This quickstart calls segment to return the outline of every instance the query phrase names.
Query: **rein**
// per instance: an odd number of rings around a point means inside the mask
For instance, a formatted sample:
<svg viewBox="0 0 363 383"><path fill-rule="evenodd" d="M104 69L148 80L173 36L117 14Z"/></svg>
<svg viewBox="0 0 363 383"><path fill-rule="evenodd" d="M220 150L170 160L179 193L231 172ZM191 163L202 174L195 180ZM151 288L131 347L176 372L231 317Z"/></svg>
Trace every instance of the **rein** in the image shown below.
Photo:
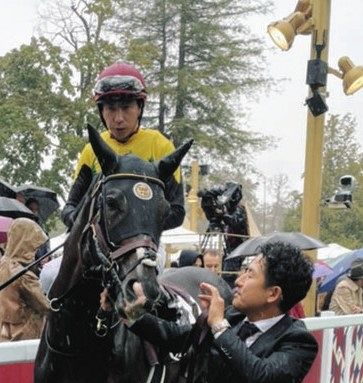
<svg viewBox="0 0 363 383"><path fill-rule="evenodd" d="M41 262L42 260L51 255L58 250L63 247L65 242L64 242L59 245L45 254L40 257L26 266L24 268L1 285L0 286L0 291L5 288L24 274L34 266Z"/></svg>

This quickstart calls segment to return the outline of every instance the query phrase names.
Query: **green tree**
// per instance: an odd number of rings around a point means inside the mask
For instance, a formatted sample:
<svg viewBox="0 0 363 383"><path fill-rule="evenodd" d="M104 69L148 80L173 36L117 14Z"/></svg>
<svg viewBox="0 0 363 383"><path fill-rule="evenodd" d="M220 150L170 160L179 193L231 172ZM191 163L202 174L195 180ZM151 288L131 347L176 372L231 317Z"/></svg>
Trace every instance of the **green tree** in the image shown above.
<svg viewBox="0 0 363 383"><path fill-rule="evenodd" d="M170 1L157 0L137 3L137 11L129 2L127 7L132 8L132 17L129 23L118 23L120 35L128 41L128 58L134 61L150 74L147 79L150 86L150 107L145 111L149 123L170 134L177 144L189 137L193 137L199 150L204 149L216 156L226 155L235 158L237 153L242 148L249 152L263 148L267 141L263 137L243 128L245 120L240 106L241 96L249 97L268 87L270 83L265 74L263 55L264 45L262 41L252 34L244 22L245 18L253 14L265 12L269 6L266 2L252 1L239 2L232 0L205 1L175 0ZM118 18L125 17L125 10L121 9Z"/></svg>
<svg viewBox="0 0 363 383"><path fill-rule="evenodd" d="M356 120L349 114L342 115L344 116L334 115L330 116L325 127L325 136L323 165L324 167L322 193L323 197L331 197L338 186L340 177L348 174L353 176L357 179L359 187L353 193L353 205L352 209L345 209L337 210L326 207L322 208L321 219L321 238L328 243L332 242L336 242L349 248L358 248L363 246L363 235L362 231L363 223L363 200L362 196L363 176L363 156L360 145L358 144L355 131L357 126Z"/></svg>
<svg viewBox="0 0 363 383"><path fill-rule="evenodd" d="M54 135L60 122L63 118L63 109L67 102L64 92L68 82L70 73L64 69L60 49L55 47L47 40L43 38L38 39L32 38L30 45L24 45L0 58L0 126L0 176L11 183L17 184L29 182L40 184L43 180L43 173L47 164L46 159L53 156L57 145L54 139ZM56 187L49 180L43 186Z"/></svg>
<svg viewBox="0 0 363 383"><path fill-rule="evenodd" d="M292 190L288 195L286 201L286 206L282 229L285 231L300 231L301 221L302 194L296 190Z"/></svg>
<svg viewBox="0 0 363 383"><path fill-rule="evenodd" d="M196 141L194 153L209 159L213 170L229 171L233 178L237 171L239 180L255 152L264 149L269 139L244 128L244 116L239 105L242 96L249 97L268 87L269 79L264 76L263 44L244 24L244 17L268 10L269 3L258 0L249 0L242 3L232 0L197 1L183 0L159 0L135 2L128 0L49 0L42 7L40 37L0 58L0 122L1 176L13 184L31 182L54 189L62 198L66 197L76 157L85 142L85 122L100 124L95 106L90 96L97 73L103 68L118 59L133 61L148 75L149 101L145 115L147 125L157 127L162 131L172 135L177 144L187 137L193 137Z"/></svg>
<svg viewBox="0 0 363 383"><path fill-rule="evenodd" d="M363 245L363 235L362 231L363 219L363 201L362 194L363 176L362 172L363 166L363 155L360 146L357 141L355 132L357 124L355 119L349 114L341 115L331 115L327 121L324 132L323 172L322 193L322 200L332 197L339 186L339 180L342 175L352 175L358 180L358 188L353 193L353 205L352 209L335 209L329 208L329 204L321 207L320 238L327 243L335 242L352 249L362 247ZM300 229L302 196L298 194L294 194L293 202L286 214L284 224L285 230L296 230Z"/></svg>
<svg viewBox="0 0 363 383"><path fill-rule="evenodd" d="M112 41L108 40L107 33L108 23L113 14L112 2L105 0L83 0L76 2L70 0L64 1L54 0L48 2L41 16L43 23L40 29L40 33L49 37L62 53L63 68L71 74L67 86L62 88L67 101L62 107L62 121L56 127L54 134L55 139L58 144L54 152L54 159L51 166L44 174L44 178L56 181L61 174L63 178L63 195L67 196L70 176L73 172L75 159L86 141L86 133L85 126L87 122L99 126L99 121L94 103L91 98L94 84L97 74L107 65L118 58L121 51Z"/></svg>

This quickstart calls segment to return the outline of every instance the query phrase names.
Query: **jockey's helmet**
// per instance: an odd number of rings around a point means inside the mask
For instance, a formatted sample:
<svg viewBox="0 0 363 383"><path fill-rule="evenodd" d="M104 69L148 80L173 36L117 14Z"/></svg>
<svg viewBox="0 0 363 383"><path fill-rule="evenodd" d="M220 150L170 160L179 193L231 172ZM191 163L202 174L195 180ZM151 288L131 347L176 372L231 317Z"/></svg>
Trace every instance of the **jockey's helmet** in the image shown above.
<svg viewBox="0 0 363 383"><path fill-rule="evenodd" d="M144 77L139 70L132 65L124 62L115 62L115 63L107 67L98 75L94 89L94 100L96 101L99 111L100 117L104 125L106 126L102 112L104 102L111 102L115 101L127 103L135 99L141 110L138 121L139 121L139 126L142 116L145 102L147 95Z"/></svg>
<svg viewBox="0 0 363 383"><path fill-rule="evenodd" d="M130 64L122 62L116 62L101 71L96 81L94 89L94 98L96 102L104 100L105 98L115 96L124 97L128 99L138 99L145 100L147 95L146 90L145 81L143 76L140 71Z"/></svg>

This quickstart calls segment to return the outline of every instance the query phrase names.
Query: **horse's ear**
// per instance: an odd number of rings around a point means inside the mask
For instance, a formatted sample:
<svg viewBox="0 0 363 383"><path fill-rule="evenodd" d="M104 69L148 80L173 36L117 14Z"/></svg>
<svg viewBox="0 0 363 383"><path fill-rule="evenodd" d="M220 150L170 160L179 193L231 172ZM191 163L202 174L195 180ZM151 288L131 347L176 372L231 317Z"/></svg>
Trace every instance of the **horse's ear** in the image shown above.
<svg viewBox="0 0 363 383"><path fill-rule="evenodd" d="M189 150L195 140L191 139L185 143L177 148L174 152L167 156L161 159L156 165L158 169L160 179L165 182L171 177L176 170L180 164L183 158Z"/></svg>
<svg viewBox="0 0 363 383"><path fill-rule="evenodd" d="M90 143L97 158L101 166L102 172L106 176L113 173L117 167L117 159L116 155L108 145L104 141L94 127L89 124L87 124L89 139Z"/></svg>

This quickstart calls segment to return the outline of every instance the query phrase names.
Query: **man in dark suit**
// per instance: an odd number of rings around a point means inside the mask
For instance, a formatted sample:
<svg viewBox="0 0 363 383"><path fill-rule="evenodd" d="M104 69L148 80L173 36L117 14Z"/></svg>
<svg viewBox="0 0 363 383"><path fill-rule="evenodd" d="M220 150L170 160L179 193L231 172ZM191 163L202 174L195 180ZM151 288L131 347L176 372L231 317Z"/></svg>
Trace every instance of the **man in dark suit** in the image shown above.
<svg viewBox="0 0 363 383"><path fill-rule="evenodd" d="M188 371L194 377L188 381L215 383L219 382L238 383L292 383L301 382L311 367L318 350L317 343L301 321L291 318L288 314L289 309L305 297L311 285L313 268L311 262L295 247L281 243L263 245L261 252L238 277L232 307L225 309L225 303L214 286L202 282L200 299L207 313L207 323L211 330L203 341L207 346L208 363L201 376L200 370ZM131 331L157 345L174 352L179 352L184 349L186 344L195 330L196 326L178 326L174 323L157 318L150 314L145 314L129 324ZM135 290L140 303L144 301L142 290L139 285Z"/></svg>

